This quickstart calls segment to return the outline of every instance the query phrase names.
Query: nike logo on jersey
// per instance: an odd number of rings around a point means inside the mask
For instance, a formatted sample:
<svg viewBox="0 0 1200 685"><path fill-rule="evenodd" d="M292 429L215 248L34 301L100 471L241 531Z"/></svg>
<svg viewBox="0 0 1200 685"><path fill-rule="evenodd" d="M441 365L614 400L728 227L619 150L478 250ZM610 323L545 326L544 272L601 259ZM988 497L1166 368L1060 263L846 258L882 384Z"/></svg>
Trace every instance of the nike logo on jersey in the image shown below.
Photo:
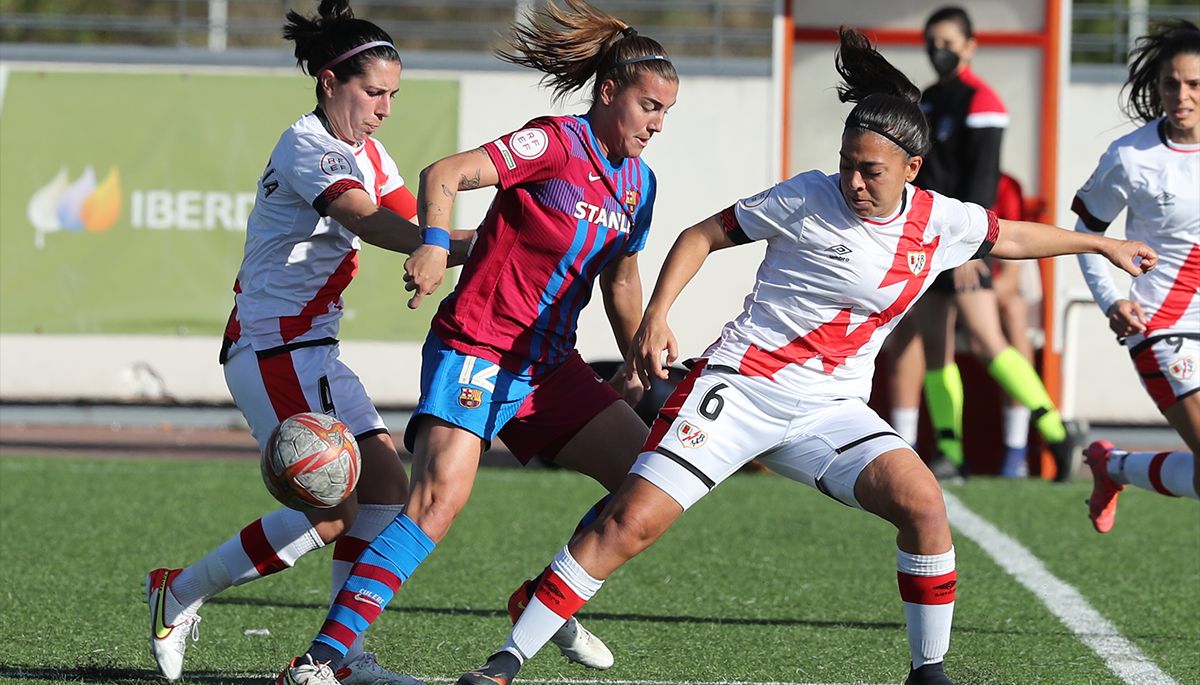
<svg viewBox="0 0 1200 685"><path fill-rule="evenodd" d="M601 179L601 176L593 173L589 173L588 178L588 180L593 182Z"/></svg>
<svg viewBox="0 0 1200 685"><path fill-rule="evenodd" d="M628 216L621 212L608 210L580 200L575 206L574 217L578 219L587 220L588 222L614 229L627 234L630 230L630 224Z"/></svg>

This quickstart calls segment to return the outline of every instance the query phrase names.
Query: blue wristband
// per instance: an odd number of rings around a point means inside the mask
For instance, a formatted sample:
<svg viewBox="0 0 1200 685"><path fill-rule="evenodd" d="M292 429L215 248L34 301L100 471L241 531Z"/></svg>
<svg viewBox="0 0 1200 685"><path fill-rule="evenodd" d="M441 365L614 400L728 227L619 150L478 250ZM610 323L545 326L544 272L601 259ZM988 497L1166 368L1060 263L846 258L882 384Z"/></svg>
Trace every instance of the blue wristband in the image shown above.
<svg viewBox="0 0 1200 685"><path fill-rule="evenodd" d="M439 227L429 226L422 230L423 245L434 245L450 251L451 238L448 230Z"/></svg>

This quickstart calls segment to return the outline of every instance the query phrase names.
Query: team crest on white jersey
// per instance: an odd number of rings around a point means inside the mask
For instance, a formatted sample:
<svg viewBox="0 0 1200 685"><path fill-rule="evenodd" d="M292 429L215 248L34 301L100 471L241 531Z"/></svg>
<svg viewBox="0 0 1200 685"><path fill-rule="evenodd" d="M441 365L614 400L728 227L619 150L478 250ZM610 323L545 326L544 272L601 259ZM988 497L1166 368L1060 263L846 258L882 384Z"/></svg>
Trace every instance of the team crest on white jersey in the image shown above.
<svg viewBox="0 0 1200 685"><path fill-rule="evenodd" d="M909 251L907 255L907 262L910 270L914 276L918 276L922 273L926 266L927 260L927 251Z"/></svg>
<svg viewBox="0 0 1200 685"><path fill-rule="evenodd" d="M677 436L680 442L684 447L691 448L697 448L706 443L708 438L707 433L687 421L683 421L677 429Z"/></svg>
<svg viewBox="0 0 1200 685"><path fill-rule="evenodd" d="M538 158L546 151L548 140L546 132L540 128L528 128L513 134L510 139L510 144L515 155L526 160L533 160Z"/></svg>
<svg viewBox="0 0 1200 685"><path fill-rule="evenodd" d="M342 175L352 173L352 167L349 161L341 152L332 151L324 154L320 161L320 169L327 175Z"/></svg>
<svg viewBox="0 0 1200 685"><path fill-rule="evenodd" d="M1168 370L1172 377L1179 381L1190 380L1195 373L1196 366L1195 359L1190 356L1179 358L1168 366Z"/></svg>

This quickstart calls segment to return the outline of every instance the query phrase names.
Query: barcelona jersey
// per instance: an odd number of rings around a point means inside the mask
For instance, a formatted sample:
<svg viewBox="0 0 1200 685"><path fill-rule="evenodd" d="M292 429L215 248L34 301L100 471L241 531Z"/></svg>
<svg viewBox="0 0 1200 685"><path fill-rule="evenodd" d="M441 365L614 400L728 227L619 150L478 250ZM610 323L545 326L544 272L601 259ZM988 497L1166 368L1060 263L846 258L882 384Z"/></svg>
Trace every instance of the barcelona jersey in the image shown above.
<svg viewBox="0 0 1200 685"><path fill-rule="evenodd" d="M595 278L619 257L643 250L650 224L656 189L655 175L640 158L625 158L616 166L605 157L586 117L568 116L535 118L523 128L482 146L499 172L499 190L480 227L478 239L455 290L443 301L432 323L432 332L452 349L494 362L515 373L542 374L565 361L574 348L578 315L589 300Z"/></svg>

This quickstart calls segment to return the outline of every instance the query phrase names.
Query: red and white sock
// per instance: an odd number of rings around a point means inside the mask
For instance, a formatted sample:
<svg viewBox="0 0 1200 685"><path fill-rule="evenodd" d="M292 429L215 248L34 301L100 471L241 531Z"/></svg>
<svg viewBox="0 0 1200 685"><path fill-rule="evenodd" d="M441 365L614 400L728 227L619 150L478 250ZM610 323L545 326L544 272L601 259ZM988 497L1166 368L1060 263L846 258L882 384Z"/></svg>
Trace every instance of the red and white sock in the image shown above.
<svg viewBox="0 0 1200 685"><path fill-rule="evenodd" d="M598 591L603 582L590 576L572 557L565 546L554 559L534 595L514 626L502 650L513 653L523 662L535 655L565 623L572 616Z"/></svg>
<svg viewBox="0 0 1200 685"><path fill-rule="evenodd" d="M1124 455L1117 453L1108 459L1109 474L1113 481L1122 484L1130 484L1140 488L1156 491L1167 496L1186 497L1200 500L1200 494L1195 491L1193 478L1196 465L1195 455L1187 450L1175 452L1132 452Z"/></svg>
<svg viewBox="0 0 1200 685"><path fill-rule="evenodd" d="M917 555L897 550L898 585L905 610L908 637L913 668L942 661L949 647L956 586L955 554L952 546L948 552L936 555Z"/></svg>
<svg viewBox="0 0 1200 685"><path fill-rule="evenodd" d="M298 511L284 508L272 512L243 528L241 532L195 563L184 569L171 585L171 592L186 611L194 611L206 600L232 586L240 585L291 567L303 555L325 545L305 515Z"/></svg>
<svg viewBox="0 0 1200 685"><path fill-rule="evenodd" d="M404 504L359 504L357 516L353 525L334 545L331 572L331 602L335 599L346 581L355 562L375 537L404 511ZM363 634L359 634L349 648L343 662L351 661L363 653Z"/></svg>

